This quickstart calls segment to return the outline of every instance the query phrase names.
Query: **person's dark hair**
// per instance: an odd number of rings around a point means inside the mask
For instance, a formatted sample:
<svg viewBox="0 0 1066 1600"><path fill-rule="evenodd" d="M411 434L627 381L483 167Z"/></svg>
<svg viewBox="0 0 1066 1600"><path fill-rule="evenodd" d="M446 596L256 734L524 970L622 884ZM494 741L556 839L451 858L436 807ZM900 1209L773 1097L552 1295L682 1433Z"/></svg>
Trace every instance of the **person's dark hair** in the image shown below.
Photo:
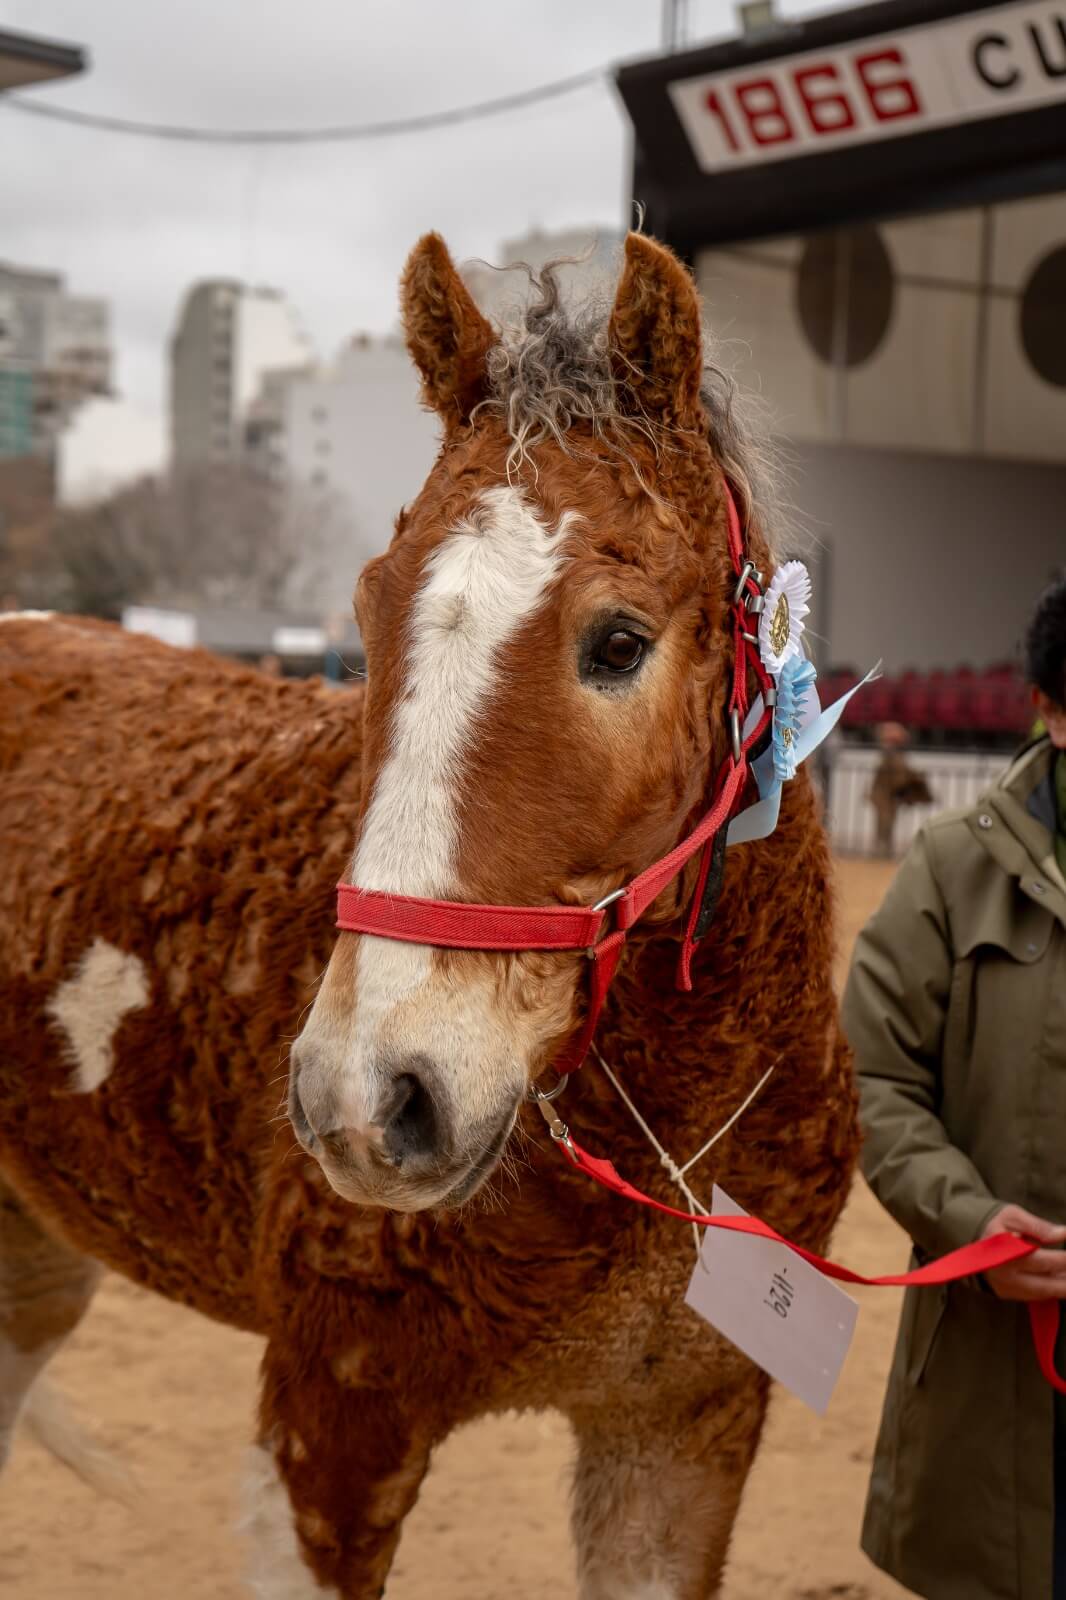
<svg viewBox="0 0 1066 1600"><path fill-rule="evenodd" d="M1025 667L1027 679L1059 706L1066 707L1066 578L1062 578L1047 589L1038 602L1028 626L1025 643Z"/></svg>

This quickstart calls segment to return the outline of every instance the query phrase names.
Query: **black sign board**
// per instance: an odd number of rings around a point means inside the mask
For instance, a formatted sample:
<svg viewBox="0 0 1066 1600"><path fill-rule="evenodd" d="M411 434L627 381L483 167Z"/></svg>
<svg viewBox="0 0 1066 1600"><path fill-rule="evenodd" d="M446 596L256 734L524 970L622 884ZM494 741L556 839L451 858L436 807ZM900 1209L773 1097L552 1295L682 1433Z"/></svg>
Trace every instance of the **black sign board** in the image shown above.
<svg viewBox="0 0 1066 1600"><path fill-rule="evenodd" d="M705 245L889 216L1003 200L1066 188L1066 0L884 0L878 3L781 26L755 37L622 66L616 81L635 128L634 197L646 207L646 228L688 255Z"/></svg>

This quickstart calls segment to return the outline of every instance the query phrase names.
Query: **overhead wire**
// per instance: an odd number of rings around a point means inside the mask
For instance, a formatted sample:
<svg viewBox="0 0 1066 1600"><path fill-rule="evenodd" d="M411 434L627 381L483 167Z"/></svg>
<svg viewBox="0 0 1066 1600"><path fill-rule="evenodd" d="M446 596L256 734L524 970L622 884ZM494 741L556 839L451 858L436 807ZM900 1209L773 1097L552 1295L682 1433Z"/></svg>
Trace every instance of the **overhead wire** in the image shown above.
<svg viewBox="0 0 1066 1600"><path fill-rule="evenodd" d="M608 67L602 66L524 90L458 107L365 123L329 125L312 128L281 128L221 129L129 119L57 105L9 93L0 95L0 107L48 120L88 129L144 138L215 145L292 145L335 142L363 142L456 125L494 116L572 94L585 87L608 82Z"/></svg>

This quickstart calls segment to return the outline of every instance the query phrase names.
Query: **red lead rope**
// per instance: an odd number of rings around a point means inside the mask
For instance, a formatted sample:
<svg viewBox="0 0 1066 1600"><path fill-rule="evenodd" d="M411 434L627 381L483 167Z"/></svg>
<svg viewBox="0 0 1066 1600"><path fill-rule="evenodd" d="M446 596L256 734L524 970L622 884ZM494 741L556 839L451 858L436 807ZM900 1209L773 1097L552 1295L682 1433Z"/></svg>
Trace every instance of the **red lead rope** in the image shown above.
<svg viewBox="0 0 1066 1600"><path fill-rule="evenodd" d="M573 1167L609 1191L674 1218L706 1228L718 1228L772 1240L787 1247L828 1278L861 1286L933 1286L949 1284L1027 1257L1040 1247L1036 1242L1005 1232L977 1240L909 1272L866 1277L789 1241L759 1218L694 1214L648 1196L621 1177L611 1162L593 1157L575 1142L561 1123L556 1122L560 1132L552 1134ZM1028 1302L1033 1341L1040 1369L1047 1382L1058 1392L1066 1395L1066 1381L1055 1369L1055 1349L1060 1317L1058 1300Z"/></svg>

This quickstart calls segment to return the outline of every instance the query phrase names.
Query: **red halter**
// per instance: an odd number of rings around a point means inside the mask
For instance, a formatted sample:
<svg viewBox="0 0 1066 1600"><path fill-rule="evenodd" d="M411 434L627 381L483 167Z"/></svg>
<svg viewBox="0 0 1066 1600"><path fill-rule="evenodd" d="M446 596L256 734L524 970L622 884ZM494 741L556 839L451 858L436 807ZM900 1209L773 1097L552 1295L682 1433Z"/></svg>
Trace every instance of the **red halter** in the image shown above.
<svg viewBox="0 0 1066 1600"><path fill-rule="evenodd" d="M749 771L748 752L762 738L769 721L770 680L750 629L753 615L761 609L761 576L745 555L740 521L732 491L725 485L729 549L736 579L731 605L735 669L727 708L732 747L716 778L712 805L691 833L670 852L594 907L482 905L397 895L338 884L338 929L437 947L502 951L545 950L585 950L591 962L589 998L584 1024L553 1064L560 1076L579 1068L588 1050L629 930L692 857L702 850L703 858L688 916L678 972L678 988L691 990L691 955L708 919L701 914L715 847L724 845L724 830L743 793ZM747 676L750 667L764 693L765 711L745 738L742 733L748 707Z"/></svg>

